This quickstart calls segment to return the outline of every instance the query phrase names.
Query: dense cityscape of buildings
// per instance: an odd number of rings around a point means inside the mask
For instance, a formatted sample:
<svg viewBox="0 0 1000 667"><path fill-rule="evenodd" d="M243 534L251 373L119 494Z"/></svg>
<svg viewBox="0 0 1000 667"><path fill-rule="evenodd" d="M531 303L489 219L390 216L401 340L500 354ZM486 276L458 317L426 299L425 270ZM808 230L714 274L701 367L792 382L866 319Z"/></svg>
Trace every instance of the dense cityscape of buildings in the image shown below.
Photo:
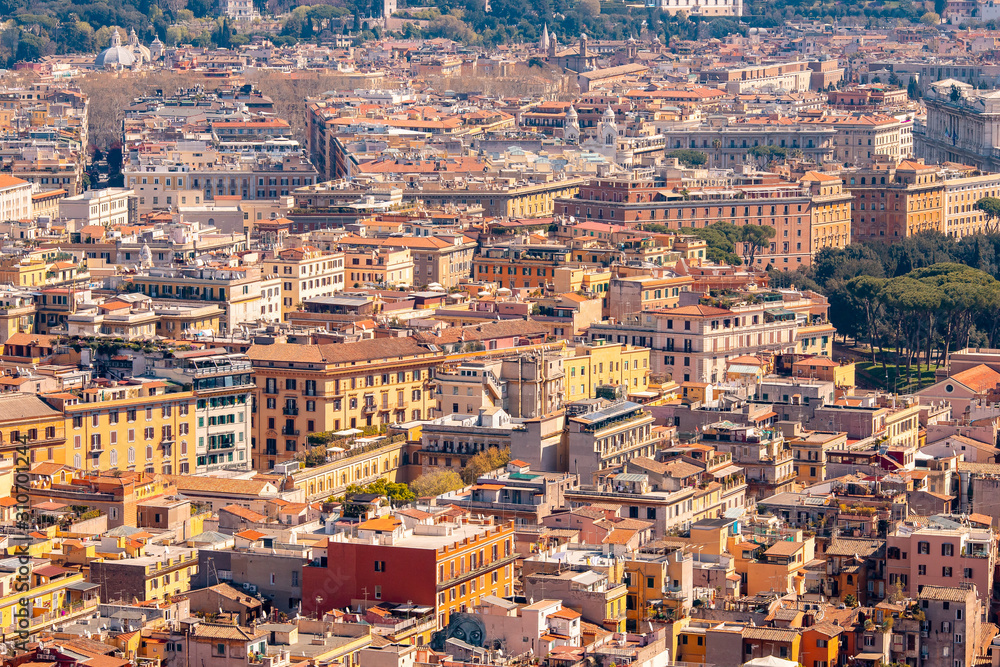
<svg viewBox="0 0 1000 667"><path fill-rule="evenodd" d="M134 30L112 30L101 53L48 55L0 76L0 621L3 667L412 667L416 664L575 667L876 667L999 667L1000 357L955 314L945 326L965 334L926 351L929 378L902 389L857 334L834 325L843 304L804 279L824 254L864 242L873 249L936 233L957 241L997 232L1000 190L1000 32L962 23L1000 15L992 3L948 2L942 24L850 29L809 21L697 41L556 36L546 25L540 43L475 48L445 39L321 37L317 43L277 46L262 37L229 49L141 43ZM97 77L121 85L173 72L183 84L125 100L111 129L83 89ZM289 77L332 76L339 85L302 101L294 118L252 81L251 69ZM739 20L741 1L647 0L644 10ZM220 11L238 24L264 21L253 1L229 0ZM915 306L904 328L935 317Z"/></svg>

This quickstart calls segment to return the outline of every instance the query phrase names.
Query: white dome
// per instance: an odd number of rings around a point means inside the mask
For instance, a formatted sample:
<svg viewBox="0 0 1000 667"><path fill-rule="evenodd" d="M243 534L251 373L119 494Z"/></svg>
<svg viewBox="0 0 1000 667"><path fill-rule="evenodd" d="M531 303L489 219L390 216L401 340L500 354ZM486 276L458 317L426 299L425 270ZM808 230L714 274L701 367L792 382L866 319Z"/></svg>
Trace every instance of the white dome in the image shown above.
<svg viewBox="0 0 1000 667"><path fill-rule="evenodd" d="M95 60L95 66L100 69L115 68L115 69L126 68L130 68L135 64L136 58L131 49L122 46L121 39L117 29L113 29L109 47L100 53Z"/></svg>

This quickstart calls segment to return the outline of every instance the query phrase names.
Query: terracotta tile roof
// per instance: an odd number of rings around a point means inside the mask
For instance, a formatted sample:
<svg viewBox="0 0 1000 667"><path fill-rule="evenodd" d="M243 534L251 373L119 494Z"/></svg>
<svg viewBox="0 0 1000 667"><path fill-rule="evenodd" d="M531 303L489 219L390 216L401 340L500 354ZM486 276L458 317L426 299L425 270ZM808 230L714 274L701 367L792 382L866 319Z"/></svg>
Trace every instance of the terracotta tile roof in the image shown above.
<svg viewBox="0 0 1000 667"><path fill-rule="evenodd" d="M778 556L789 556L793 555L803 548L803 543L792 541L779 541L766 550L765 555Z"/></svg>
<svg viewBox="0 0 1000 667"><path fill-rule="evenodd" d="M164 478L181 492L209 492L224 495L232 494L239 495L259 496L271 484L267 481L255 480L243 480L208 477L198 477L186 475L165 475Z"/></svg>
<svg viewBox="0 0 1000 667"><path fill-rule="evenodd" d="M570 608L564 607L558 611L552 613L547 616L549 617L560 618L570 620L581 618L582 614Z"/></svg>
<svg viewBox="0 0 1000 667"><path fill-rule="evenodd" d="M883 540L870 539L844 538L834 537L824 553L828 556L852 556L856 554L862 558L870 557L875 555L883 548L885 544Z"/></svg>
<svg viewBox="0 0 1000 667"><path fill-rule="evenodd" d="M731 314L731 310L702 305L692 305L674 308L661 311L673 315L684 315L702 317L710 317Z"/></svg>
<svg viewBox="0 0 1000 667"><path fill-rule="evenodd" d="M608 544L612 544L627 545L635 536L636 530L614 529L604 538L603 543Z"/></svg>
<svg viewBox="0 0 1000 667"><path fill-rule="evenodd" d="M798 629L788 629L757 626L748 626L743 628L742 635L744 639L749 639L765 641L792 642L800 635Z"/></svg>
<svg viewBox="0 0 1000 667"><path fill-rule="evenodd" d="M918 594L918 599L935 600L953 602L965 602L967 598L968 592L972 589L966 589L955 587L949 587L929 585L924 585Z"/></svg>
<svg viewBox="0 0 1000 667"><path fill-rule="evenodd" d="M229 505L221 509L220 512L226 512L233 515L254 523L262 523L267 521L267 517L263 515L243 507L236 505Z"/></svg>
<svg viewBox="0 0 1000 667"><path fill-rule="evenodd" d="M1000 374L985 364L981 364L972 368L962 371L951 376L942 382L946 382L952 380L961 384L978 393L984 392L997 386L1000 382Z"/></svg>
<svg viewBox="0 0 1000 667"><path fill-rule="evenodd" d="M402 521L394 516L384 516L363 522L357 526L357 530L367 530L391 532L402 525Z"/></svg>
<svg viewBox="0 0 1000 667"><path fill-rule="evenodd" d="M215 639L254 640L267 636L268 633L262 630L233 625L202 623L197 625L194 632L195 636Z"/></svg>
<svg viewBox="0 0 1000 667"><path fill-rule="evenodd" d="M280 343L269 345L252 345L246 354L252 362L264 362L275 361L326 364L406 358L432 354L429 350L422 346L413 338L376 338L349 343L314 345L303 345Z"/></svg>
<svg viewBox="0 0 1000 667"><path fill-rule="evenodd" d="M257 541L267 536L266 534L255 530L249 529L234 534L235 537L238 537L252 541Z"/></svg>

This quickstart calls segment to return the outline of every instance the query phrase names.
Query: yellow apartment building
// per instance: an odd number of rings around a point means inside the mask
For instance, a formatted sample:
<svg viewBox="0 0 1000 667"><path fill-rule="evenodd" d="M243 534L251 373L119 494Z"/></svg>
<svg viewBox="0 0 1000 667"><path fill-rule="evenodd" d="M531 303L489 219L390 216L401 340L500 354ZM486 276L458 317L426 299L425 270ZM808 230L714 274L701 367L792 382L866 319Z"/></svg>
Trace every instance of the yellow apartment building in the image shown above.
<svg viewBox="0 0 1000 667"><path fill-rule="evenodd" d="M680 618L682 609L691 602L693 574L693 556L679 552L664 554L630 553L625 555L623 583L627 586L626 616L628 629L636 632L642 622L659 612L668 614L673 613L673 618Z"/></svg>
<svg viewBox="0 0 1000 667"><path fill-rule="evenodd" d="M808 431L793 436L786 439L793 452L794 465L797 481L807 485L820 482L826 479L826 468L828 452L846 449L847 443L847 432L832 432Z"/></svg>
<svg viewBox="0 0 1000 667"><path fill-rule="evenodd" d="M59 464L65 464L65 418L61 412L54 409L36 395L31 393L0 394L0 457L7 459L16 459L16 450L24 444L28 447L30 463L49 461Z"/></svg>
<svg viewBox="0 0 1000 667"><path fill-rule="evenodd" d="M277 463L292 459L309 448L308 435L315 432L326 432L428 418L437 402L430 387L431 369L443 360L442 355L432 353L409 338L381 338L361 341L347 345L303 345L289 344L255 345L247 353L253 364L256 384L252 459L256 470L270 470Z"/></svg>
<svg viewBox="0 0 1000 667"><path fill-rule="evenodd" d="M360 250L350 250L345 253L345 284L348 288L361 286L365 283L372 283L403 286L412 286L414 282L414 260L409 248L394 250L370 251Z"/></svg>
<svg viewBox="0 0 1000 667"><path fill-rule="evenodd" d="M27 599L29 617L31 621L29 632L34 634L58 622L65 622L79 615L92 613L97 607L96 587L89 590L82 573L72 572L41 563L33 566L28 578L29 589L26 593L18 590L17 586L23 583L23 578L18 581L18 571L0 573L0 626L7 634L16 632L13 626L17 621L15 614L21 614L22 600Z"/></svg>
<svg viewBox="0 0 1000 667"><path fill-rule="evenodd" d="M628 393L646 392L648 388L649 359L650 349L626 344L588 344L566 349L567 358L564 362L565 382L565 401L569 402L597 397L597 388L604 385L628 385Z"/></svg>
<svg viewBox="0 0 1000 667"><path fill-rule="evenodd" d="M141 384L85 389L77 393L63 393L46 396L46 400L55 408L63 412L65 420L65 464L88 471L127 470L169 474L185 474L195 469L195 394L191 391L167 393L167 382L155 381Z"/></svg>
<svg viewBox="0 0 1000 667"><path fill-rule="evenodd" d="M48 263L39 257L21 257L9 256L0 260L0 283L8 284L18 287L35 287L44 285L47 281Z"/></svg>
<svg viewBox="0 0 1000 667"><path fill-rule="evenodd" d="M277 256L264 261L265 274L279 277L281 281L281 319L284 320L286 313L298 309L298 305L306 299L321 296L330 296L344 290L345 257L343 252L327 252L311 246L295 247L279 250Z"/></svg>

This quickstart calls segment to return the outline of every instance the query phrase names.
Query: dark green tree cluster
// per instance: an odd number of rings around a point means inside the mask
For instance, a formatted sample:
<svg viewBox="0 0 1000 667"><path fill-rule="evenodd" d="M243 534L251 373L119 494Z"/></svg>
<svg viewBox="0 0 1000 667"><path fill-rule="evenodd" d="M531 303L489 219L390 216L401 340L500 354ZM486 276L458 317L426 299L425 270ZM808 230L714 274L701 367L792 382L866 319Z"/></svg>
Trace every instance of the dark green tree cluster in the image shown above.
<svg viewBox="0 0 1000 667"><path fill-rule="evenodd" d="M777 287L795 286L820 292L829 298L831 322L845 339L851 338L867 347L870 361L884 366L891 363L904 370L908 381L924 366L929 369L936 363L946 363L950 352L968 346L996 347L1000 343L1000 234L979 234L956 240L935 232L919 234L890 244L852 244L843 249L829 248L819 252L811 266L791 272L771 271L771 285Z"/></svg>
<svg viewBox="0 0 1000 667"><path fill-rule="evenodd" d="M921 358L930 370L933 349L939 348L941 361L946 365L951 350L969 346L974 330L993 343L997 334L997 321L1000 314L1000 282L985 272L956 263L942 263L914 270L902 276L883 279L864 274L848 280L836 294L836 307L831 294L831 318L838 331L868 341L872 364L877 363L875 348L881 348L883 369L891 352L897 369L905 364L907 382L911 381L914 363L919 377Z"/></svg>
<svg viewBox="0 0 1000 667"><path fill-rule="evenodd" d="M682 166L692 168L703 167L707 162L708 158L707 154L693 149L677 149L667 153L666 157L678 159Z"/></svg>

